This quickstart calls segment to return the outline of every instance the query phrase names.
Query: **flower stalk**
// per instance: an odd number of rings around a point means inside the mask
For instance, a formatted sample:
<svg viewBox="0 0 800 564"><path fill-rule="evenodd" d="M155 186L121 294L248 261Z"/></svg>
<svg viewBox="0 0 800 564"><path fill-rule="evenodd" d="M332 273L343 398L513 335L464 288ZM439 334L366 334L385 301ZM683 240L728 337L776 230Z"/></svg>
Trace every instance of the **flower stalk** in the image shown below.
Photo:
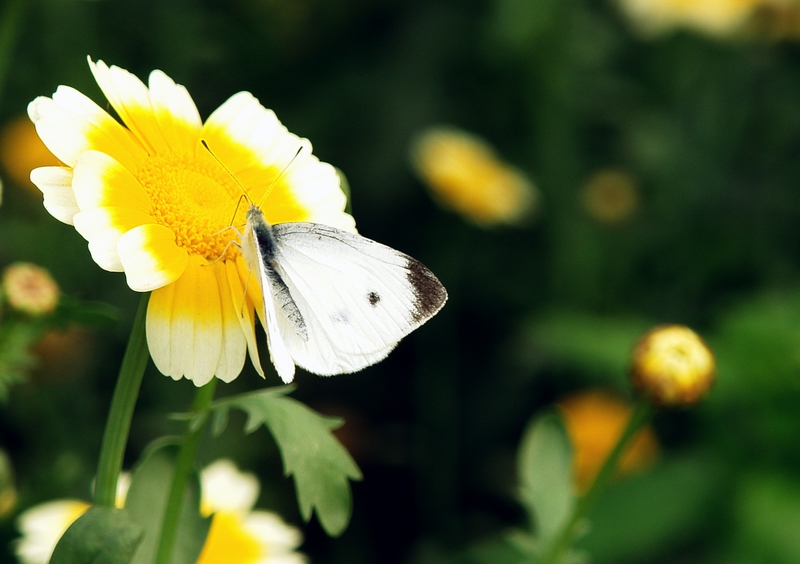
<svg viewBox="0 0 800 564"><path fill-rule="evenodd" d="M156 564L168 564L171 560L175 539L177 534L184 493L193 469L200 439L205 427L204 423L207 418L201 418L202 423L193 428L192 422L197 420L196 416L207 412L212 404L217 380L213 378L209 383L199 388L196 393L192 408L192 413L195 417L189 419L188 426L183 438L176 462L168 499L162 524L161 534L156 555Z"/></svg>
<svg viewBox="0 0 800 564"><path fill-rule="evenodd" d="M121 471L132 418L143 376L149 357L145 333L145 323L149 294L143 294L139 306L122 363L114 392L104 434L99 458L95 496L95 504L100 506L115 507L117 482Z"/></svg>
<svg viewBox="0 0 800 564"><path fill-rule="evenodd" d="M561 563L565 552L571 546L582 523L587 516L589 511L610 480L617 468L622 455L627 451L631 441L643 427L649 423L655 410L646 399L639 399L636 403L623 432L613 449L609 454L586 493L580 498L571 516L554 540L542 560L542 564L556 564Z"/></svg>

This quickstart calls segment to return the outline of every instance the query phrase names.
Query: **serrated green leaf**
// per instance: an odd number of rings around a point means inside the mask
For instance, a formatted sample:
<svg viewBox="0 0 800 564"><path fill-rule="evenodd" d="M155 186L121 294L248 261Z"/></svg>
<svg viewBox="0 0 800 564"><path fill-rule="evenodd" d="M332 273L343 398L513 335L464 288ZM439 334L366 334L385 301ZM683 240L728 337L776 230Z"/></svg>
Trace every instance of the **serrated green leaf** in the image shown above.
<svg viewBox="0 0 800 564"><path fill-rule="evenodd" d="M134 471L126 500L126 507L130 512L132 519L144 529L144 537L132 563L137 564L149 564L154 561L173 475L179 447L173 443L174 439L165 439L148 449ZM211 522L211 517L205 518L200 515L200 484L198 476L195 472L184 494L183 504L173 551L172 564L194 564L202 550Z"/></svg>
<svg viewBox="0 0 800 564"><path fill-rule="evenodd" d="M294 476L301 515L308 521L314 510L326 532L332 536L339 536L348 525L352 509L352 501L349 480L360 480L362 476L355 462L331 431L343 425L340 418L322 416L301 403L284 395L292 389L287 387L268 390L227 398L214 406L214 428L218 429L227 418L229 408L238 408L246 413L245 431L250 433L262 425L267 427L275 439L280 450L286 476Z"/></svg>
<svg viewBox="0 0 800 564"><path fill-rule="evenodd" d="M92 507L72 524L59 541L53 553L49 564L127 564L131 562L135 551L143 536L143 530L132 518L128 510L106 507Z"/></svg>
<svg viewBox="0 0 800 564"><path fill-rule="evenodd" d="M572 459L572 448L561 420L555 413L549 412L533 419L525 431L518 453L517 467L520 486L520 498L536 528L536 536L538 541L545 544L559 532L570 516L575 504L573 492Z"/></svg>

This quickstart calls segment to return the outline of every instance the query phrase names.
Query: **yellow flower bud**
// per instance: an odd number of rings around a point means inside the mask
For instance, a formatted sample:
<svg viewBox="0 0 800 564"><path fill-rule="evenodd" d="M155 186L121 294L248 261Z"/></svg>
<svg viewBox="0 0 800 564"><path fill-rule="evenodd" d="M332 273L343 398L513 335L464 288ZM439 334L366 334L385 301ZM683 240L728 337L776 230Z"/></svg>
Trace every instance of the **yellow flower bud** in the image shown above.
<svg viewBox="0 0 800 564"><path fill-rule="evenodd" d="M641 338L635 347L631 371L631 377L636 390L658 405L673 406L690 405L696 403L706 396L715 379L715 360L713 354L703 340L693 331L687 327L678 325L665 325L654 328Z"/></svg>
<svg viewBox="0 0 800 564"><path fill-rule="evenodd" d="M8 304L11 308L29 315L46 315L52 313L58 304L60 293L59 287L47 270L33 264L21 262L13 264L6 268L2 280L2 290Z"/></svg>

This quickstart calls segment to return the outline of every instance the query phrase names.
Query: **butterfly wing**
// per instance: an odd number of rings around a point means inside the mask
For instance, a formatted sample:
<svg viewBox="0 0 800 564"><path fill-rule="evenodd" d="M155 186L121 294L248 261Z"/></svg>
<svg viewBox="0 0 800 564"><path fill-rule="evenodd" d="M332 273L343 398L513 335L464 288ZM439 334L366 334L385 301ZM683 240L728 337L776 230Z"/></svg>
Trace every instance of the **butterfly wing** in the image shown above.
<svg viewBox="0 0 800 564"><path fill-rule="evenodd" d="M277 293L272 287L275 282L275 274L263 259L264 250L259 248L259 239L255 233L260 229L269 229L259 225L259 217L262 224L263 217L258 209L256 214L252 217L248 214L248 224L241 238L241 250L252 274L257 274L263 296L265 329L270 357L280 378L287 383L292 382L295 371L295 363L281 336L280 325L288 315L282 312L280 322L278 315L279 309L276 305L276 299L272 297Z"/></svg>
<svg viewBox="0 0 800 564"><path fill-rule="evenodd" d="M309 371L321 375L355 372L384 358L403 337L421 325L441 309L447 298L447 293L436 277L421 263L399 251L358 235L320 224L304 223L286 223L271 226L276 249L272 266L285 284L302 318L304 330L299 330L296 320L290 319L292 311L282 307L274 308L282 341L295 363Z"/></svg>

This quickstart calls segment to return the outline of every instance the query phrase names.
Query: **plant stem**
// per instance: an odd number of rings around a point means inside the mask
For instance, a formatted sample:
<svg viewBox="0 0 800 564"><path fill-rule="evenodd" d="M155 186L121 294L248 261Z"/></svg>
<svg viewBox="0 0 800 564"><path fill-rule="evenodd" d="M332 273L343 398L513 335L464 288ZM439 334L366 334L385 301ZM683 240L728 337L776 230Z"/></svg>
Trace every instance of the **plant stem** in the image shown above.
<svg viewBox="0 0 800 564"><path fill-rule="evenodd" d="M644 399L638 400L623 432L615 446L606 459L588 491L580 498L570 519L556 537L542 561L543 564L560 564L564 552L572 545L576 532L601 493L616 470L621 456L626 452L630 442L640 429L652 418L654 408Z"/></svg>
<svg viewBox="0 0 800 564"><path fill-rule="evenodd" d="M136 316L122 363L112 399L99 457L95 498L95 505L115 507L117 482L121 470L131 422L143 375L149 359L149 352L146 341L145 322L149 294L143 294Z"/></svg>
<svg viewBox="0 0 800 564"><path fill-rule="evenodd" d="M183 438L176 462L169 495L162 525L161 535L155 560L156 564L168 564L171 560L173 548L178 529L179 520L183 503L183 496L194 466L195 458L205 424L200 424L193 430L191 418ZM212 403L217 380L213 377L210 382L197 390L192 407L192 413L196 415L206 412Z"/></svg>

